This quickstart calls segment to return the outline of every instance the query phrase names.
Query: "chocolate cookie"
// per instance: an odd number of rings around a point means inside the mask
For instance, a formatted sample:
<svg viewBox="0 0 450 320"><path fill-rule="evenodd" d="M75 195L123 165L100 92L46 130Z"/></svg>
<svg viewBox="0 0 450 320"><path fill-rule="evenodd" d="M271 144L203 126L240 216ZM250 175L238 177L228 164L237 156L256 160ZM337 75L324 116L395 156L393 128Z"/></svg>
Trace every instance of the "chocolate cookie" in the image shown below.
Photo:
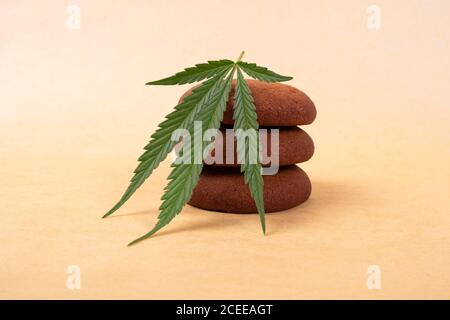
<svg viewBox="0 0 450 320"><path fill-rule="evenodd" d="M280 127L278 134L278 165L282 166L295 164L309 160L312 156L314 152L314 144L310 136L304 131L297 127ZM217 149L222 143L222 152L217 152L216 147L211 151L211 156L205 159L205 163L210 165L225 166L239 166L237 159L237 144L236 139L234 145L227 145L226 130L231 128L221 127L222 139L216 141ZM264 166L268 166L275 162L276 154L276 150L272 150L272 135L271 130L275 128L268 128L262 127L259 129L265 129L267 133L266 138L261 138L262 154L262 162ZM229 155L227 160L227 151Z"/></svg>
<svg viewBox="0 0 450 320"><path fill-rule="evenodd" d="M270 83L254 80L246 80L252 93L258 117L258 124L266 126L287 126L306 125L312 123L316 116L316 109L314 104L308 96L300 90L288 85L280 83ZM233 115L234 93L235 81L233 81L232 87L225 114L222 123L227 124L234 124ZM188 95L190 94L193 88L191 88L180 98L180 102Z"/></svg>
<svg viewBox="0 0 450 320"><path fill-rule="evenodd" d="M236 213L257 213L255 204L248 187L245 183L243 174L240 173L239 168L205 166L198 183L189 202L190 205L204 209L216 211ZM266 212L272 212L284 210L297 206L307 200L311 192L311 183L308 177L304 171L295 165L281 167L277 175L269 175L263 176L264 182L264 202Z"/></svg>

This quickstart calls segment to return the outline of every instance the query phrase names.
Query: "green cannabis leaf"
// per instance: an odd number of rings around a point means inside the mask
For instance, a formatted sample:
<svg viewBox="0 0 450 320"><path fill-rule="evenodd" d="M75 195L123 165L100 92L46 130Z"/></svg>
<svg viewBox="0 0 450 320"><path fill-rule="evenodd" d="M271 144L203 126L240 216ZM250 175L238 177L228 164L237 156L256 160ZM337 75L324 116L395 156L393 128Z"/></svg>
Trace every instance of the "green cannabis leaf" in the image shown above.
<svg viewBox="0 0 450 320"><path fill-rule="evenodd" d="M172 165L174 168L168 178L169 182L165 189L165 192L162 198L163 202L160 207L160 213L158 217L158 222L152 230L143 236L133 241L129 245L134 244L149 237L166 225L180 212L184 205L188 202L199 179L203 167L203 163L198 164L194 163L193 158L195 146L194 143L191 143L191 152L183 155L179 158L177 164ZM202 122L202 131L210 129L218 129L222 120L231 87L231 82L234 72L234 67L231 73L215 92L214 97L210 103L196 119ZM191 137L195 134L192 128ZM201 136L203 136L203 132L201 132Z"/></svg>
<svg viewBox="0 0 450 320"><path fill-rule="evenodd" d="M241 172L244 172L245 183L249 185L251 194L254 199L260 219L264 234L266 230L265 221L265 215L263 193L263 187L264 183L261 173L262 167L259 161L255 164L250 155L257 155L256 160L259 159L259 146L257 133L259 128L257 120L256 108L254 104L252 95L247 83L244 78L240 69L238 69L235 95L233 119L235 120L234 129L238 143L238 147L237 152L239 163L241 163ZM244 135L245 133L249 134L248 141Z"/></svg>
<svg viewBox="0 0 450 320"><path fill-rule="evenodd" d="M235 121L234 129L237 137L242 135L241 130L253 129L251 139L256 138L258 127L256 111L251 92L243 76L242 70L251 77L255 79L267 82L289 81L292 77L283 76L255 64L241 61L244 51L235 62L226 59L210 61L190 67L170 77L146 83L150 85L180 85L205 80L202 84L194 89L190 95L184 98L158 127L145 147L145 151L138 160L139 164L135 170L129 186L116 205L109 210L103 217L107 217L121 207L135 192L167 156L174 147L178 141L172 141L172 133L178 129L187 129L191 136L196 135L194 121L202 122L201 137L206 130L219 128L224 114L231 89L231 85L235 72L237 72L236 90L234 98L234 112L233 117ZM149 237L165 226L178 214L189 200L201 174L203 163L196 163L191 159L194 155L195 144L190 144L191 152L179 155L168 178L169 182L165 188L157 224L148 233L130 243L131 245ZM264 234L266 229L263 193L263 183L259 153L259 143L252 143L246 142L238 146L238 155L245 181L248 185L258 211ZM207 153L212 144L201 141L201 147L202 155ZM251 163L249 154L257 154L256 163Z"/></svg>
<svg viewBox="0 0 450 320"><path fill-rule="evenodd" d="M207 63L197 64L193 67L186 68L185 70L178 73L173 76L169 77L159 80L146 83L148 85L178 85L191 83L203 80L211 77L217 74L222 71L229 70L229 67L235 63L231 60L223 59L224 60L212 61L208 61Z"/></svg>
<svg viewBox="0 0 450 320"><path fill-rule="evenodd" d="M292 77L280 75L264 67L259 66L254 63L248 63L240 61L237 63L240 68L251 77L255 79L267 82L279 82L288 81L292 79Z"/></svg>
<svg viewBox="0 0 450 320"><path fill-rule="evenodd" d="M158 130L152 135L149 143L144 147L145 151L138 160L140 163L135 170L134 175L129 186L118 203L102 217L106 217L110 215L122 206L134 193L143 183L166 157L171 151L177 142L171 140L172 132L177 129L188 129L193 123L195 117L204 107L210 103L211 96L217 87L221 84L223 77L232 67L230 64L227 68L221 71L212 78L206 81L199 87L193 90L192 94L185 98L184 101L176 106L174 111L166 116L166 120L160 124Z"/></svg>

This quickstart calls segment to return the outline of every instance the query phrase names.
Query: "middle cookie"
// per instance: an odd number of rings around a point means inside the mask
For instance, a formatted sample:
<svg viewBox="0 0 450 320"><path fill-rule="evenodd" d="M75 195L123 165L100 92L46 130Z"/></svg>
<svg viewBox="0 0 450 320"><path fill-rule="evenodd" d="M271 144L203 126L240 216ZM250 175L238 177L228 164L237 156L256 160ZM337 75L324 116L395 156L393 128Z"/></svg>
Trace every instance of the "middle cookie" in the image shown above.
<svg viewBox="0 0 450 320"><path fill-rule="evenodd" d="M287 127L279 128L261 127L260 130L264 129L268 131L265 138L261 137L262 159L263 166L269 166L277 162L278 157L278 165L282 166L291 165L309 160L312 156L314 152L314 144L310 136L303 130L298 127ZM234 167L239 166L237 158L237 142L230 128L228 128L228 132L233 136L227 139L226 128L221 128L222 139L217 139L209 156L205 158L205 164L217 166L230 166ZM276 135L274 129L278 129L278 143ZM227 143L227 141L234 141L234 143Z"/></svg>

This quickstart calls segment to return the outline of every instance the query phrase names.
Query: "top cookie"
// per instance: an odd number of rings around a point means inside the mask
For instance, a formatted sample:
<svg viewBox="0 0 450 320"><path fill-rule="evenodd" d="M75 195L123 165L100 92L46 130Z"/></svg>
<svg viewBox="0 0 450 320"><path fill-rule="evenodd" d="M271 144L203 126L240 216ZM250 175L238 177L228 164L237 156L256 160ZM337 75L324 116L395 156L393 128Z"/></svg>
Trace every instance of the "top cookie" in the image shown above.
<svg viewBox="0 0 450 320"><path fill-rule="evenodd" d="M314 104L308 96L300 90L288 85L280 83L268 83L256 80L246 80L252 93L257 113L258 121L259 125L266 126L287 126L306 125L312 123L316 116L316 109ZM233 113L235 80L233 81L229 99L227 104L227 108L222 121L223 124L233 124ZM180 102L188 95L190 94L193 88L191 88L180 98Z"/></svg>

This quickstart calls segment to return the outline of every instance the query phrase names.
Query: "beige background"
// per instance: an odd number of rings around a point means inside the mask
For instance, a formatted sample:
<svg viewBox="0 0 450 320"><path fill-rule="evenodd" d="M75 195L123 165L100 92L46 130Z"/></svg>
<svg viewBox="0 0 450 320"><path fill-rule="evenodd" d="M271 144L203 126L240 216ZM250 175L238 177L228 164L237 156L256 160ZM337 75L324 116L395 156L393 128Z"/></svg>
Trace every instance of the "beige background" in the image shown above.
<svg viewBox="0 0 450 320"><path fill-rule="evenodd" d="M450 298L450 134L450 57L449 1L373 1L381 8L382 20L381 30L369 30L366 26L368 1L81 1L0 1L0 298L13 298ZM305 128L315 140L317 150L313 159L302 165L313 181L313 195L307 203L292 210L267 216L268 236L262 236L257 216L213 213L188 207L166 228L155 237L128 249L125 244L149 230L155 222L169 163L165 163L126 206L111 219L99 219L123 193L146 140L187 87L150 87L142 85L208 59L235 58L246 49L245 60L269 66L275 71L295 77L291 84L307 92L318 106L317 122ZM81 29L72 31L66 27L67 7L71 2L81 7ZM367 266L379 265L382 272L382 290L367 290ZM81 269L81 290L66 289L67 266L78 265Z"/></svg>

